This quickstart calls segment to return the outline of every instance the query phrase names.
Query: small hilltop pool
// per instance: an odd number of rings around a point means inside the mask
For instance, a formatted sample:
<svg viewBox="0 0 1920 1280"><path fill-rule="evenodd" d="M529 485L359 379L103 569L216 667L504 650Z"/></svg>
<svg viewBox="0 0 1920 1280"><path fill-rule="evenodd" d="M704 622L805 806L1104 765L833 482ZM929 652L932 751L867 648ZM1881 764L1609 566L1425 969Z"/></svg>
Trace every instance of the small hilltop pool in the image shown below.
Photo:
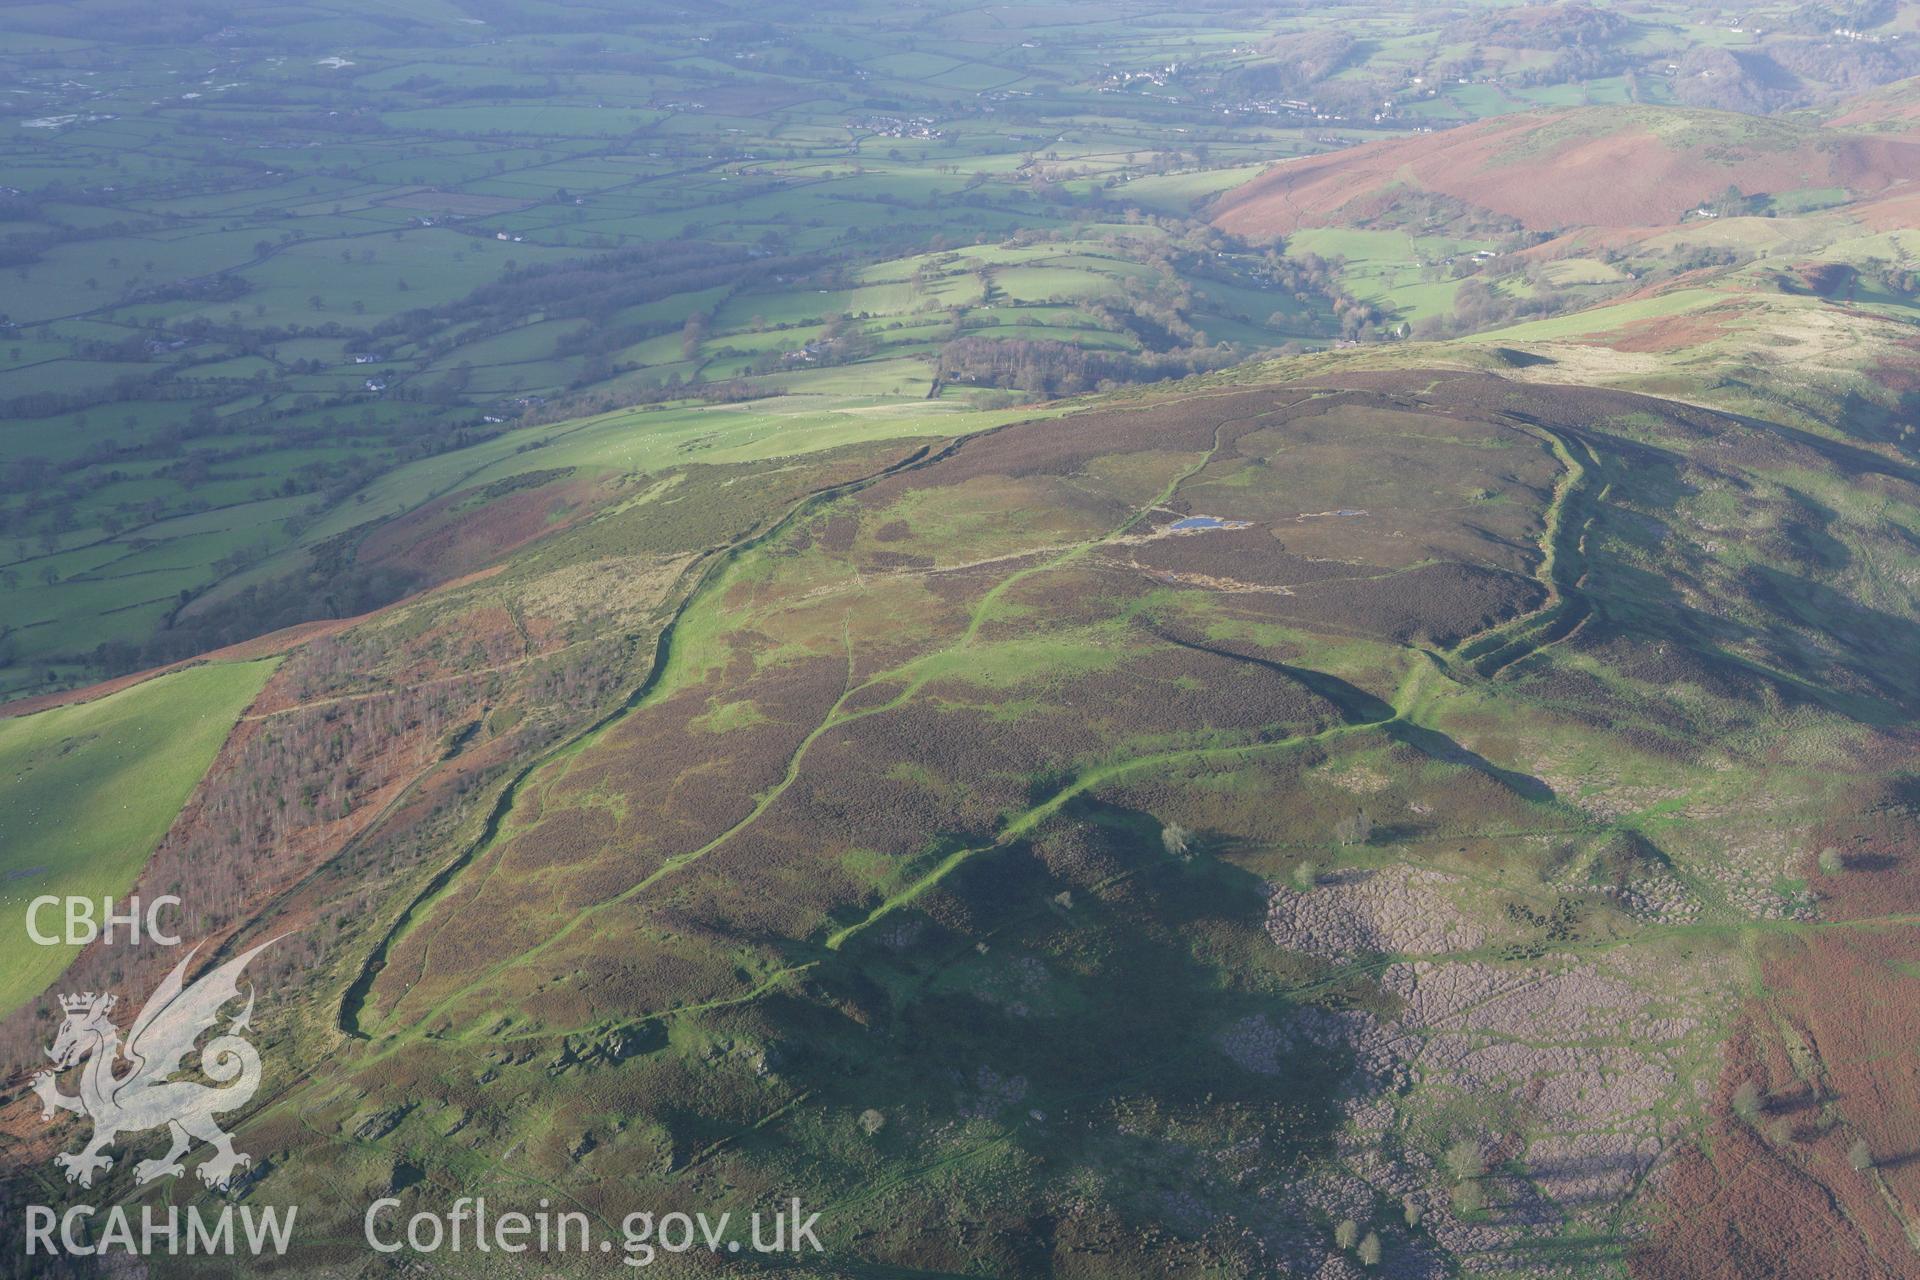
<svg viewBox="0 0 1920 1280"><path fill-rule="evenodd" d="M1250 522L1230 520L1208 515L1196 515L1183 518L1168 526L1169 531L1188 531L1218 529L1234 529L1248 527Z"/></svg>

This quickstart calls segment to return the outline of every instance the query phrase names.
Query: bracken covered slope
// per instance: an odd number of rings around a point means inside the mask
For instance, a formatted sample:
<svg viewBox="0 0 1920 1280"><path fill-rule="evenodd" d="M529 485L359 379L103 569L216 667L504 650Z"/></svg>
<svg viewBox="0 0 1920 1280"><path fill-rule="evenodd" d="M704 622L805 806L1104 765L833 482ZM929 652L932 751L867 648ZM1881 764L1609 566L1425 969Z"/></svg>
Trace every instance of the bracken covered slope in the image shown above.
<svg viewBox="0 0 1920 1280"><path fill-rule="evenodd" d="M1734 186L1749 194L1835 187L1865 197L1920 178L1920 143L1906 138L1859 134L1725 112L1638 107L1535 112L1499 117L1436 134L1381 141L1329 154L1288 161L1218 199L1211 214L1216 226L1249 238L1277 238L1307 227L1354 224L1378 217L1412 196L1436 195L1513 220L1528 230L1548 232L1581 226L1650 226L1671 224Z"/></svg>

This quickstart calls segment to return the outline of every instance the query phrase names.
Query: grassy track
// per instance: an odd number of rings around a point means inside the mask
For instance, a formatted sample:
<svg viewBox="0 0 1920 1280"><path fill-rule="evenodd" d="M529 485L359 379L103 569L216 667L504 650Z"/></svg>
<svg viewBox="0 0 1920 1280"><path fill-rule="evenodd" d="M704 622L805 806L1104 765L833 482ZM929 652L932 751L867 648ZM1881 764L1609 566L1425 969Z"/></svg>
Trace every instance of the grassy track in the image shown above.
<svg viewBox="0 0 1920 1280"><path fill-rule="evenodd" d="M521 788L541 771L577 756L620 720L649 701L661 687L672 657L675 638L682 620L724 580L726 568L825 503L898 471L929 465L950 453L958 442L950 442L938 451L921 450L909 459L867 477L830 488L803 499L778 520L708 559L656 640L655 656L646 678L619 708L523 768L504 788L475 840L438 873L403 911L372 952L343 998L338 1020L341 1030L362 1038L362 1016L365 1000L394 946L405 937L430 908L449 891L458 875L491 848L510 816ZM671 860L651 876L617 897L579 914L539 947L500 964L442 1002L442 1006L506 969L529 959L569 934L598 910L629 898L662 875L709 851L732 834L731 830L704 848Z"/></svg>

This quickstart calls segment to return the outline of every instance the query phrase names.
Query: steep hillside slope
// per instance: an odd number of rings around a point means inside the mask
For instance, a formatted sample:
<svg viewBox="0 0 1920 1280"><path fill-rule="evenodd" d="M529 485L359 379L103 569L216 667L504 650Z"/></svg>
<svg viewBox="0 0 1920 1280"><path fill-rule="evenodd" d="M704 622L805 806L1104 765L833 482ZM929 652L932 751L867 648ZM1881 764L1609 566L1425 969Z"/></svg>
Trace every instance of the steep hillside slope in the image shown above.
<svg viewBox="0 0 1920 1280"><path fill-rule="evenodd" d="M1905 139L1855 135L1724 112L1635 107L1579 109L1502 117L1435 134L1372 143L1332 154L1287 161L1218 199L1211 216L1221 229L1250 238L1273 238L1308 227L1356 224L1394 214L1395 207L1418 197L1443 197L1541 233L1581 226L1646 226L1671 224L1734 187L1749 195L1835 187L1865 196L1920 177L1920 143Z"/></svg>
<svg viewBox="0 0 1920 1280"><path fill-rule="evenodd" d="M1829 127L1858 132L1912 135L1920 132L1920 78L1910 78L1842 101L1823 113Z"/></svg>

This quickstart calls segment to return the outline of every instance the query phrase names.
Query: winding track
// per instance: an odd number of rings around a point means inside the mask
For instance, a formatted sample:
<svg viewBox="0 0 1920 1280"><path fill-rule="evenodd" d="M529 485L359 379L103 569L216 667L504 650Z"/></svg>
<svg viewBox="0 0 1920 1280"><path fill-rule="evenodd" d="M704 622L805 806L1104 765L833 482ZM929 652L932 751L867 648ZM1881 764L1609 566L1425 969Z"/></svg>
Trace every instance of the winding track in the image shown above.
<svg viewBox="0 0 1920 1280"><path fill-rule="evenodd" d="M520 769L502 789L477 836L424 886L383 934L342 996L337 1022L339 1030L356 1039L369 1039L359 1025L365 1002L394 945L467 866L491 846L511 812L523 786L546 766L579 753L652 696L665 673L675 633L681 620L739 558L776 537L818 507L896 474L932 465L951 455L963 441L953 439L940 448L924 447L906 459L863 477L824 488L802 498L780 519L704 557L693 582L656 636L654 657L646 677L619 706Z"/></svg>
<svg viewBox="0 0 1920 1280"><path fill-rule="evenodd" d="M933 657L970 647L1004 595L1029 578L1064 567L1130 533L1216 457L1229 428L1296 407L1300 400L1290 400L1251 416L1217 423L1211 448L1176 474L1158 494L1105 533L1054 550L1047 559L1015 570L991 587L974 606L965 631L951 645L848 687L792 752L781 780L759 797L747 815L703 845L669 857L655 870L615 896L589 906L536 946L498 962L437 1002L402 1035L415 1035L500 974L535 959L605 910L626 903L722 846L758 821L799 776L809 749L832 729L904 706L934 678ZM372 1038L362 1024L366 1001L393 948L451 888L461 873L494 846L524 786L547 766L582 752L621 719L649 701L667 671L677 626L718 584L727 568L826 504L899 472L935 465L963 446L962 438L872 474L807 496L771 525L711 555L661 631L649 675L621 706L527 765L503 788L477 838L430 880L383 935L340 1001L339 1030L358 1039ZM1546 514L1538 575L1548 596L1541 608L1469 638L1445 654L1426 653L1433 666L1452 679L1488 678L1569 632L1586 613L1575 575L1566 568L1581 552L1592 512L1584 512L1569 547L1568 503L1586 490L1588 471L1576 450L1597 462L1590 445L1515 418L1503 424L1549 446L1563 466ZM1087 770L1005 824L993 840L953 851L913 883L877 905L867 916L830 934L824 946L834 952L882 918L919 898L973 858L1014 843L1081 794L1128 773L1287 751L1365 729L1400 725L1433 735L1416 717L1428 695L1425 666L1414 668L1389 705L1318 732L1250 746L1199 747L1154 754ZM905 687L885 702L849 712L846 705L857 693L907 675ZM1440 735L1456 757L1469 755Z"/></svg>

